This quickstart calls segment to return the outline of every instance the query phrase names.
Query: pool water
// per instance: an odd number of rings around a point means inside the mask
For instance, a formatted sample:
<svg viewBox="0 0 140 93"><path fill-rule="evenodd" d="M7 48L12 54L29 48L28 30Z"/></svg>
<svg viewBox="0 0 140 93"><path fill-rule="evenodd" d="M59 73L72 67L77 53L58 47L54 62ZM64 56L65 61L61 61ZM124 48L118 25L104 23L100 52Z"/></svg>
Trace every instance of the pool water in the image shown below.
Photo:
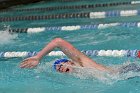
<svg viewBox="0 0 140 93"><path fill-rule="evenodd" d="M112 75L106 74L106 75L101 72L97 71L93 69L83 68L77 68L80 73L73 73L67 74L55 72L52 68L52 64L56 59L65 57L66 56L56 57L52 57L48 56L43 58L40 63L36 68L32 69L23 69L19 68L19 65L24 58L0 58L0 93L59 93L116 93L139 93L140 89L140 74L138 71L137 73L131 72L121 75ZM51 26L67 25L78 24L91 24L98 23L121 22L134 22L139 21L139 16L132 16L134 17L129 17L109 18L92 20L90 19L60 19L32 21L26 21L4 22L0 23L0 27L3 28L0 32L0 51L39 51L48 43L53 39L57 37L63 38L71 43L80 50L99 50L103 49L106 50L110 49L115 50L113 49L119 50L124 49L128 50L129 49L139 49L140 41L139 43L140 37L140 29L135 27L128 28L122 27L113 27L104 29L90 30L63 31L45 31L40 33L30 34L24 33L16 34L18 33L10 34L7 31L7 29L12 28L24 28L28 27ZM139 64L139 58L115 57L90 57L98 63L108 66L112 67L117 68L121 65L125 65L132 62ZM16 9L24 8L43 7L61 5L65 4L67 5L96 3L100 3L104 0L96 2L92 1L70 2L71 3L65 2L62 3L58 2L41 2L34 4L25 5L16 7ZM29 15L33 14L36 15L66 12L70 12L74 11L75 12L80 11L78 12L92 11L91 9L89 10L73 10L69 11L65 10L60 11L40 12L18 12L20 13L13 12L1 13L0 16L8 16L25 15ZM112 10L134 9L138 9L138 5L133 6L129 5L130 6L99 8L95 9L94 11L105 10L103 11L114 9ZM102 77L95 77L94 72L99 74ZM110 2L109 0L106 2Z"/></svg>

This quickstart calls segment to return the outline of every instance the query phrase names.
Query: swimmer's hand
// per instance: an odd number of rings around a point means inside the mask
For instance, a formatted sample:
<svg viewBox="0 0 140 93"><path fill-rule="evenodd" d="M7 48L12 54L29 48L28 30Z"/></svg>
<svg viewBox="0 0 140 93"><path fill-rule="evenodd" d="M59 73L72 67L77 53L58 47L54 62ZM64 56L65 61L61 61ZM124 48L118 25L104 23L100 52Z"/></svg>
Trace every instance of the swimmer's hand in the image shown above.
<svg viewBox="0 0 140 93"><path fill-rule="evenodd" d="M32 68L37 66L40 60L35 56L33 57L31 57L24 60L22 62L20 65L21 68Z"/></svg>

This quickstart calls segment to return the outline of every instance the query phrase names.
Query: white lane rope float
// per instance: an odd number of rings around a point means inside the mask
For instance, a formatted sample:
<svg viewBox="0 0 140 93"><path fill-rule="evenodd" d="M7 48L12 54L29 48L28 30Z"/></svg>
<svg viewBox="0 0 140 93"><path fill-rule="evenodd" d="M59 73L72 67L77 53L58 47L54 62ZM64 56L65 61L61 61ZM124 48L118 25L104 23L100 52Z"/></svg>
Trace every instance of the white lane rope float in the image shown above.
<svg viewBox="0 0 140 93"><path fill-rule="evenodd" d="M122 27L127 27L125 28L129 27L127 28L132 27L138 27L139 29L140 25L140 22L129 22L121 23L117 22L119 23L109 23L99 24L85 25L80 25L66 26L51 27L43 27L29 28L17 28L11 29L13 28L8 29L9 32L14 33L37 33L47 31L68 31L83 30L88 30L103 29L117 26Z"/></svg>
<svg viewBox="0 0 140 93"><path fill-rule="evenodd" d="M116 57L127 57L140 58L140 50L82 50L81 52L88 56L101 56ZM0 52L0 58L7 58L22 57L31 57L37 54L39 52L33 51L34 52L29 51L25 51L21 52L17 51L13 51L9 52ZM65 56L65 54L61 51L53 51L51 52L47 55L45 56Z"/></svg>
<svg viewBox="0 0 140 93"><path fill-rule="evenodd" d="M132 16L136 16L140 15L140 10L116 10L112 11L109 11L105 12L107 11L97 12L93 12L77 13L64 13L60 14L44 15L37 15L21 16L11 16L7 17L9 16L5 17L1 16L0 18L0 22L6 22L21 21L27 21L38 20L42 20L57 19L61 19L76 18L84 18L97 19L101 18L116 17L125 17Z"/></svg>

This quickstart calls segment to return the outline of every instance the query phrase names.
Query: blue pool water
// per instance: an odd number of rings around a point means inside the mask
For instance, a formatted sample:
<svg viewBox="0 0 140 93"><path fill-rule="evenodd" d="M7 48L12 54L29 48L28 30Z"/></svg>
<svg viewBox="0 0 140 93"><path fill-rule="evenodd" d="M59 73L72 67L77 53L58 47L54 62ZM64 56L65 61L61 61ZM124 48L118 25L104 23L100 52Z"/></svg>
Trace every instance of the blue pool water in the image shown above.
<svg viewBox="0 0 140 93"><path fill-rule="evenodd" d="M80 93L135 93L139 93L140 89L140 73L130 72L120 76L118 75L112 75L104 74L100 72L86 68L78 68L79 73L66 74L55 72L52 68L52 63L57 59L63 57L49 57L49 56L42 59L40 64L34 69L23 69L19 68L19 63L25 58L11 58L13 59L4 58L0 59L0 93ZM32 34L23 33L19 34L9 34L6 29L10 26L11 28L34 27L50 25L60 25L82 24L86 23L90 24L97 23L122 22L134 22L139 21L139 16L134 16L132 17L110 18L93 20L89 19L66 19L48 20L32 21L28 21L6 22L0 23L0 27L5 29L0 31L0 51L39 51L49 42L56 37L60 37L68 41L74 45L74 46L80 50L99 50L103 49L107 50L110 49L114 50L114 49L118 50L125 49L139 49L140 41L139 43L140 37L140 29L135 27L128 28L120 27L114 27L105 29L91 30L62 31L45 31L40 33ZM125 65L130 62L134 62L139 64L140 60L138 58L116 57L90 57L98 63L108 66L111 66L115 68L119 67L119 65ZM61 5L65 4L58 2L49 2L51 3L44 2L40 2L40 3L21 6L16 7L19 8L24 8L43 7ZM15 13L9 12L7 13L1 13L0 16L9 16L37 14L46 14L49 12L25 12ZM128 9L138 9L138 5L133 6L129 5L130 6L115 7L111 8L115 10ZM69 3L65 3L67 5L81 4L83 3L87 4L92 3L87 1L81 1L83 2ZM52 11L48 13L50 14L64 12L68 12L66 9L61 11ZM94 11L104 10L111 10L109 7L107 8L101 8L93 10ZM101 75L98 78L94 76L94 73ZM74 10L76 11L85 12L86 10ZM87 10L88 11L92 11L92 10ZM97 2L100 3L101 1Z"/></svg>

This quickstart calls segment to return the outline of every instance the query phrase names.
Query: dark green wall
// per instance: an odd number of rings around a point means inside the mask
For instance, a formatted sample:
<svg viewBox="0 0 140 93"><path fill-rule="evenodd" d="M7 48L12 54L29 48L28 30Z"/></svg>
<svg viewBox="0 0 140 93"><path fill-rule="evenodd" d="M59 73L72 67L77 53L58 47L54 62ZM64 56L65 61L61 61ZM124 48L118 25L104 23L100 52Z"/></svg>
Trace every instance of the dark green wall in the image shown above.
<svg viewBox="0 0 140 93"><path fill-rule="evenodd" d="M12 6L23 4L34 3L39 1L43 1L41 0L0 0L0 9L3 9L8 8Z"/></svg>

